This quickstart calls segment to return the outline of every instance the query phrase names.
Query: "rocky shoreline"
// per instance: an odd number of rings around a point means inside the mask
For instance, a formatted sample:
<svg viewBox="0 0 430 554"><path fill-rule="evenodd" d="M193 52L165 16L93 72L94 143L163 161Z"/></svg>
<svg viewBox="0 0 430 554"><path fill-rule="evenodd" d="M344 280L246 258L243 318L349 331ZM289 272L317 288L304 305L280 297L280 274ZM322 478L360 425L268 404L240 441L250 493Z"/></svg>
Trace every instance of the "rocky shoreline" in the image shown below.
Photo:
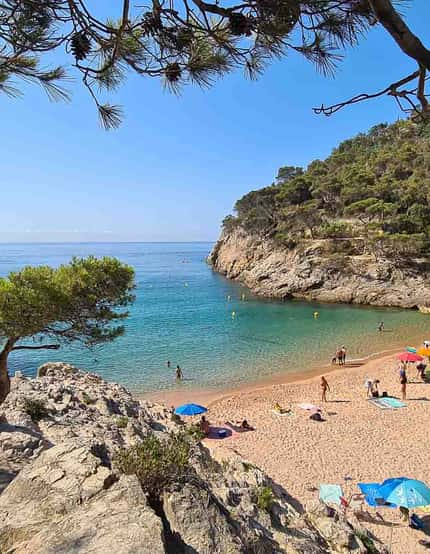
<svg viewBox="0 0 430 554"><path fill-rule="evenodd" d="M255 237L238 227L230 231L223 230L208 259L214 270L233 280L239 281L256 294L266 297L283 299L296 298L324 302L337 302L419 309L425 313L430 312L430 264L422 259L396 260L383 258L376 260L374 256L362 253L343 255L341 240L310 240L291 248L281 246L271 240Z"/></svg>
<svg viewBox="0 0 430 554"><path fill-rule="evenodd" d="M46 554L103 553L114 550L117 554L198 553L291 553L314 554L334 552L366 552L366 531L356 522L347 521L341 512L328 513L322 504L305 513L301 505L257 467L243 459L231 449L218 448L213 456L199 441L194 444L186 476L164 488L156 502L137 475L121 472L116 462L117 453L129 449L151 436L163 441L182 430L183 426L165 406L146 401L137 402L125 388L65 364L58 363L43 365L36 379L28 379L18 374L12 380L12 391L0 408L0 553L5 554Z"/></svg>

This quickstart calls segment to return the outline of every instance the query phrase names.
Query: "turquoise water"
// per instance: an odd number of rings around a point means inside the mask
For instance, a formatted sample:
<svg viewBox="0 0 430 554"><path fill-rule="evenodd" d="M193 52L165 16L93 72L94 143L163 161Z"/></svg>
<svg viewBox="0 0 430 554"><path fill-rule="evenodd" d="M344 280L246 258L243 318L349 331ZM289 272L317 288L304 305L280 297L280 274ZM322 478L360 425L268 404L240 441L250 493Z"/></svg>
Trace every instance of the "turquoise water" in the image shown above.
<svg viewBox="0 0 430 554"><path fill-rule="evenodd" d="M133 266L136 272L137 298L126 324L126 334L113 343L91 350L78 346L63 348L59 351L17 351L10 356L10 368L34 376L37 366L46 361L66 361L98 373L108 380L118 381L140 392L180 388L220 388L263 380L275 374L302 371L329 361L337 345L346 344L349 356L356 357L383 350L396 342L400 344L409 337L423 335L430 319L417 312L392 309L378 309L345 305L326 305L293 301L282 302L257 299L244 289L213 272L204 261L212 246L208 243L124 243L120 244L85 243L81 244L22 244L0 245L0 274L4 275L25 265L48 264L53 266L69 261L72 256L113 255ZM177 363L182 366L186 380L178 386L175 382L173 369ZM379 333L375 330L382 319L388 332ZM319 320L312 317L315 310L320 312ZM166 367L166 360L171 360L172 370ZM241 300L242 293L246 293L246 301Z"/></svg>

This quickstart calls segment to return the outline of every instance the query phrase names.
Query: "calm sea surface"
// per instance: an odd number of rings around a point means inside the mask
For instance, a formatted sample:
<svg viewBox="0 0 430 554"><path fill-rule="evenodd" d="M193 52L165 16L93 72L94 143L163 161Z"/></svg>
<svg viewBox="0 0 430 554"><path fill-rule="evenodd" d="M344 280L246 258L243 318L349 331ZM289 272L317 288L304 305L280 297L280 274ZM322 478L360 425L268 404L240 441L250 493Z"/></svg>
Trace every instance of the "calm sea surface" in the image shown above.
<svg viewBox="0 0 430 554"><path fill-rule="evenodd" d="M66 361L98 373L108 380L117 381L139 391L167 390L176 388L173 368L180 364L187 379L178 386L185 388L223 388L265 379L275 374L303 370L329 362L337 345L346 344L349 356L357 357L380 351L396 342L401 343L409 337L423 335L429 319L417 312L392 309L379 309L342 305L325 305L291 301L268 301L254 298L246 290L214 273L204 261L212 246L208 243L84 243L80 244L0 244L0 275L5 275L26 265L48 264L54 266L68 262L72 256L112 255L133 266L136 272L137 299L130 312L125 335L113 343L91 350L79 346L65 347L58 351L17 351L10 356L10 371L19 369L29 375L34 375L37 367L47 361ZM379 333L375 330L382 319L388 332ZM317 310L321 316L315 321L312 315ZM166 367L166 360L171 360L172 370ZM241 300L242 293L246 294L245 301Z"/></svg>

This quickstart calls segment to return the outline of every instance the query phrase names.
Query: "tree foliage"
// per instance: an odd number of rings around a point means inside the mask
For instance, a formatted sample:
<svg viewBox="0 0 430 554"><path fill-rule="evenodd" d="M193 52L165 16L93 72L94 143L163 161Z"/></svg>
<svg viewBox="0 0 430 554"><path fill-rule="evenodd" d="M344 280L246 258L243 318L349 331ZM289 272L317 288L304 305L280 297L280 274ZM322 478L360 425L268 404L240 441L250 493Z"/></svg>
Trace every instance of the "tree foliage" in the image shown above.
<svg viewBox="0 0 430 554"><path fill-rule="evenodd" d="M391 125L383 124L375 126L366 134L361 134L340 144L326 160L314 160L305 170L285 171L280 169L275 183L260 190L249 192L235 204L236 215L225 218L230 230L239 225L251 233L278 239L285 244L294 245L299 241L308 238L344 238L363 237L372 239L371 243L386 255L393 253L409 255L427 252L430 236L430 144L429 125L408 120L403 120Z"/></svg>
<svg viewBox="0 0 430 554"><path fill-rule="evenodd" d="M88 346L99 344L115 339L125 331L120 322L129 315L125 308L133 301L134 275L133 269L113 258L106 257L99 259L91 256L87 258L74 258L70 264L63 265L55 269L47 266L27 267L0 280L0 339L3 344L0 354L0 402L8 393L9 379L7 373L7 360L10 353L16 350L27 349L57 349L63 343L78 341Z"/></svg>
<svg viewBox="0 0 430 554"><path fill-rule="evenodd" d="M20 79L39 83L53 100L68 99L68 93L62 83L67 79L66 66L71 66L80 74L83 83L96 103L102 123L106 129L119 126L122 115L121 107L101 99L105 92L115 90L130 72L161 79L168 89L177 93L186 82L208 87L218 78L240 66L249 78L256 78L273 59L283 57L290 51L296 52L315 64L324 74L332 74L346 47L353 45L374 25L382 24L404 52L416 62L418 71L383 91L401 102L419 103L423 113L428 107L425 93L426 71L430 70L430 53L407 26L390 0L250 0L237 4L222 0L211 3L204 0L153 0L146 6L134 5L128 0L117 3L111 17L101 16L95 6L86 0L3 0L0 5L0 90L12 96L20 96L20 90L12 80ZM46 62L53 58L47 54L55 50L62 64L46 68ZM317 110L329 113L331 109L322 107ZM350 103L365 99L357 96Z"/></svg>

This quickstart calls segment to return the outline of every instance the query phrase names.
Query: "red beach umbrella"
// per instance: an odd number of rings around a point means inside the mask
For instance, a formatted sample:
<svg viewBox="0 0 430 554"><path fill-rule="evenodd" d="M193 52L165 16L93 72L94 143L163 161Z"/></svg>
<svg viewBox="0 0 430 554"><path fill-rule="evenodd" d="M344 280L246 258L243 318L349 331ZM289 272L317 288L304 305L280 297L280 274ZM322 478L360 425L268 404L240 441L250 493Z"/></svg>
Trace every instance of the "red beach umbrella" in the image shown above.
<svg viewBox="0 0 430 554"><path fill-rule="evenodd" d="M422 361L423 357L415 353L407 352L403 352L397 356L398 359L403 362L413 362Z"/></svg>

